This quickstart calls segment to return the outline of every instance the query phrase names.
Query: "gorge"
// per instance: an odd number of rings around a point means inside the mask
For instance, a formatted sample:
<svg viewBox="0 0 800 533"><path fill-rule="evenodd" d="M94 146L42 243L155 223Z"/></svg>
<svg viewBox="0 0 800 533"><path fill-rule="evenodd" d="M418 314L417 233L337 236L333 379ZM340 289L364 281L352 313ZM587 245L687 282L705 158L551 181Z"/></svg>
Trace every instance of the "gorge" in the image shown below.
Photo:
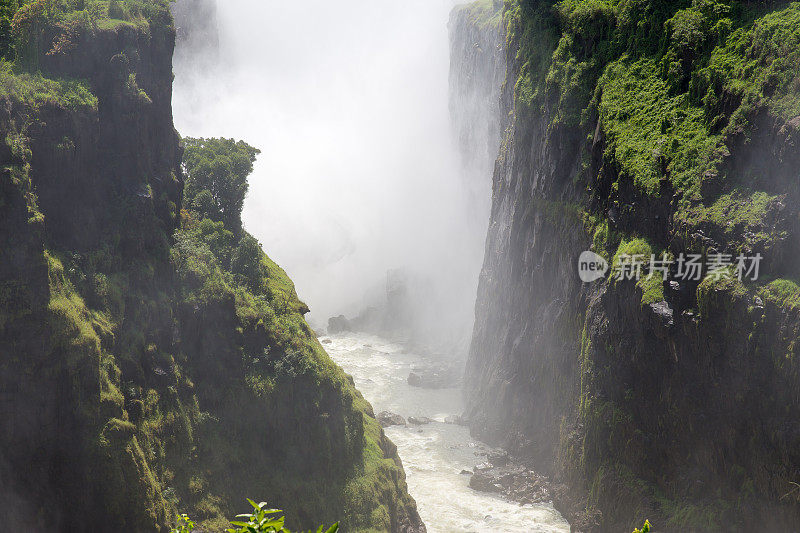
<svg viewBox="0 0 800 533"><path fill-rule="evenodd" d="M0 363L2 426L0 437L0 513L5 529L21 531L168 531L180 510L212 530L223 529L249 496L281 503L295 529L338 521L348 530L424 531L395 451L362 398L326 354L301 316L307 311L285 273L248 240L235 211L226 211L225 223L205 217L203 204L184 202L184 181L198 180L203 164L182 160L186 145L200 158L212 155L219 166L249 174L254 153L243 157L224 143L182 143L172 124L172 57L175 34L167 1L89 2L73 5L32 2L13 8L13 40L2 65L3 188L0 214L3 243L0 277ZM234 258L247 251L254 274L243 278Z"/></svg>
<svg viewBox="0 0 800 533"><path fill-rule="evenodd" d="M646 521L658 532L783 532L796 530L800 510L800 393L797 354L800 332L800 4L776 0L482 0L462 5L453 0L275 2L271 0L6 0L0 4L0 522L6 531L171 531L184 512L199 531L223 531L252 498L283 510L292 531L333 524L348 532L629 532ZM601 272L588 282L579 276L579 257L591 257ZM687 257L700 269L687 275Z"/></svg>

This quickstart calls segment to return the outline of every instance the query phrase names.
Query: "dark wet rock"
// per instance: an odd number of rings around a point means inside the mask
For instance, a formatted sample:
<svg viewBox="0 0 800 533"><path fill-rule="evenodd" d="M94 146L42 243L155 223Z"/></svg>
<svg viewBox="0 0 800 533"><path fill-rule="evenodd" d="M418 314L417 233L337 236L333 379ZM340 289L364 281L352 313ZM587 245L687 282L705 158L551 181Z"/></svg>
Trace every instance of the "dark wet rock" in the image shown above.
<svg viewBox="0 0 800 533"><path fill-rule="evenodd" d="M471 471L467 470L461 470L460 474L463 475L472 475L473 473Z"/></svg>
<svg viewBox="0 0 800 533"><path fill-rule="evenodd" d="M332 340L330 339L325 339L321 341L323 345L324 344L331 344L332 342Z"/></svg>
<svg viewBox="0 0 800 533"><path fill-rule="evenodd" d="M602 515L596 508L586 506L585 502L579 494L572 490L565 484L561 483L551 486L551 493L554 506L564 514L568 515L568 518L572 532L579 533L598 531L600 528L600 523Z"/></svg>
<svg viewBox="0 0 800 533"><path fill-rule="evenodd" d="M411 425L425 425L433 422L435 421L427 417L421 416L423 417L414 417L412 416L408 418L408 423Z"/></svg>
<svg viewBox="0 0 800 533"><path fill-rule="evenodd" d="M343 314L338 316L329 318L328 323L328 334L335 334L343 332L348 332L352 329L349 321Z"/></svg>
<svg viewBox="0 0 800 533"><path fill-rule="evenodd" d="M487 473L474 473L470 479L469 486L471 488L483 492L494 492L494 493L502 491L502 487L496 481L495 477Z"/></svg>
<svg viewBox="0 0 800 533"><path fill-rule="evenodd" d="M488 460L491 465L496 466L506 466L509 462L509 457L507 452L502 450L498 451L495 451L488 454Z"/></svg>
<svg viewBox="0 0 800 533"><path fill-rule="evenodd" d="M397 414L387 411L383 411L377 414L377 419L382 427L387 427L397 425L406 425L406 420L401 416Z"/></svg>
<svg viewBox="0 0 800 533"><path fill-rule="evenodd" d="M552 485L548 477L539 474L522 465L513 463L505 452L492 452L489 457L496 456L497 461L506 463L500 467L489 463L484 463L475 467L469 486L475 490L500 494L509 500L523 504L538 503L552 500Z"/></svg>

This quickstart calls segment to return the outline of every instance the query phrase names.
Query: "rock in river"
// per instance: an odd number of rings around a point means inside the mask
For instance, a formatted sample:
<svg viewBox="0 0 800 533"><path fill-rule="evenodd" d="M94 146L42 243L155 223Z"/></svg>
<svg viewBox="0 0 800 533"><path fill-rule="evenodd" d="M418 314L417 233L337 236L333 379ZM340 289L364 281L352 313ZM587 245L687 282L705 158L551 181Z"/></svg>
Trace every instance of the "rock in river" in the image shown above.
<svg viewBox="0 0 800 533"><path fill-rule="evenodd" d="M387 427L397 425L406 425L405 419L401 416L397 414L387 411L383 411L377 414L377 419L382 427Z"/></svg>
<svg viewBox="0 0 800 533"><path fill-rule="evenodd" d="M351 331L351 326L349 321L343 314L338 316L329 318L328 323L328 334L334 334Z"/></svg>

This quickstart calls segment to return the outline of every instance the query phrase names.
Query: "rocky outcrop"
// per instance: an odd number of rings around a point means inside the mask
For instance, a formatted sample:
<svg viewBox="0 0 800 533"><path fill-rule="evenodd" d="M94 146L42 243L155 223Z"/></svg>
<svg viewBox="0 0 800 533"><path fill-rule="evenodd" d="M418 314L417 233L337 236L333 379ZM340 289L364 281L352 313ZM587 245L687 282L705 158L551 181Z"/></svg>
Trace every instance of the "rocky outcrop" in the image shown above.
<svg viewBox="0 0 800 533"><path fill-rule="evenodd" d="M774 102L798 101L789 81L797 76L796 69L767 55L797 38L791 24L798 16L797 6L780 7L757 21L738 19L738 12L707 11L699 4L682 11L672 4L649 2L616 6L514 2L508 4L507 73L501 101L510 118L494 175L492 211L466 378L470 424L475 435L533 461L537 469L570 487L553 498L567 517L580 531L628 531L648 518L662 531L785 531L800 515L794 482L800 470L795 423L800 415L796 345L800 322L797 307L796 262L784 253L797 247L797 184L785 178L797 164L797 135L792 112ZM660 284L617 280L612 276L584 285L577 276L577 256L590 248L610 261L628 251L702 254L704 263L714 253L769 255L771 278L743 282L704 275L696 281ZM744 52L744 42L773 79L764 92L763 79L713 63L723 55L735 64ZM683 40L683 22L693 17L704 24L742 25L741 34L706 34L693 44ZM673 103L680 111L660 113Z"/></svg>
<svg viewBox="0 0 800 533"><path fill-rule="evenodd" d="M343 314L338 316L329 318L328 322L328 326L327 330L328 334L336 334L351 331L351 327L350 322Z"/></svg>
<svg viewBox="0 0 800 533"><path fill-rule="evenodd" d="M387 411L383 411L377 414L377 419L382 427L387 427L399 425L400 426L406 426L406 420L401 416L397 414Z"/></svg>

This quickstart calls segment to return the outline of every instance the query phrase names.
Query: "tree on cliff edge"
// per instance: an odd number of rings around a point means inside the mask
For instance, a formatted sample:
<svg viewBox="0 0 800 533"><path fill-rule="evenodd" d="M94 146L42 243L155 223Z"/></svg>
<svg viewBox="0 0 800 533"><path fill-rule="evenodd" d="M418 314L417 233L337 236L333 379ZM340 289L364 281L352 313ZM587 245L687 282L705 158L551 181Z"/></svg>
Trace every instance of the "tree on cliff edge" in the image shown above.
<svg viewBox="0 0 800 533"><path fill-rule="evenodd" d="M247 177L252 173L255 160L260 151L244 142L221 138L206 139L185 138L184 172L186 177L185 192L186 206L213 220L223 222L225 228L238 237L242 231L241 214L248 187Z"/></svg>

